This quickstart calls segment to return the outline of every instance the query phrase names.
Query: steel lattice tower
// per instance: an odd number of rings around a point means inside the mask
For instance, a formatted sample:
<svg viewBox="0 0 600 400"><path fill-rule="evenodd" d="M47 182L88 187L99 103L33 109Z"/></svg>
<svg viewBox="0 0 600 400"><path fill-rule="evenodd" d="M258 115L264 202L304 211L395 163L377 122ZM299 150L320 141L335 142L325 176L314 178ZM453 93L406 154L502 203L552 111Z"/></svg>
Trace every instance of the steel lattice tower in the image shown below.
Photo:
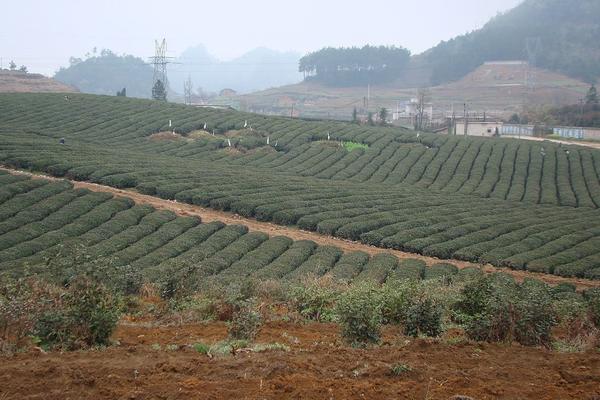
<svg viewBox="0 0 600 400"><path fill-rule="evenodd" d="M152 98L159 100L166 100L168 88L167 65L171 62L168 60L172 57L166 57L167 46L166 41L164 38L160 43L157 39L155 42L155 55L149 59L154 68L152 90ZM160 87L162 84L162 92Z"/></svg>

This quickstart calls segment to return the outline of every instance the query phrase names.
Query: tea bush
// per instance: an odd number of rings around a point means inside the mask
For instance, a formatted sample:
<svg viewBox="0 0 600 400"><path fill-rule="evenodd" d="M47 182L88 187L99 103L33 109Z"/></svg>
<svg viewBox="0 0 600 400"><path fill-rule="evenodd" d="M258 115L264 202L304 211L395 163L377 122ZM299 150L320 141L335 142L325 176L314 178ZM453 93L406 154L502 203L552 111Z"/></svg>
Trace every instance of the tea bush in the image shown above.
<svg viewBox="0 0 600 400"><path fill-rule="evenodd" d="M354 346L362 346L379 342L382 322L381 307L379 300L379 296L375 286L368 284L354 286L340 296L336 305L336 311L341 329L341 335L348 343Z"/></svg>

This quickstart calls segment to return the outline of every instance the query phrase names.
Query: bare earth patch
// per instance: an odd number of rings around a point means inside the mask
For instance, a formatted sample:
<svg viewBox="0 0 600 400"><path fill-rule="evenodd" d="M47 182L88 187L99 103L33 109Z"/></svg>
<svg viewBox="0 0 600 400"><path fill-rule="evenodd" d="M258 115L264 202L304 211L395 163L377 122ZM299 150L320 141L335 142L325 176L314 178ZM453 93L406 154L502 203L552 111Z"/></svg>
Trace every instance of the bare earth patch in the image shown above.
<svg viewBox="0 0 600 400"><path fill-rule="evenodd" d="M600 397L600 352L565 354L551 352L540 348L527 348L515 345L456 342L447 339L408 339L399 341L392 331L385 332L382 346L369 349L353 349L340 342L337 326L330 324L299 324L273 322L265 325L258 338L257 343L281 343L289 347L289 351L240 352L235 355L209 358L190 347L197 342L210 343L225 339L226 327L224 323L195 324L171 327L129 324L120 326L112 337L118 344L106 350L68 353L46 353L34 352L0 357L0 399L42 399L47 400L71 398L84 399L445 399L459 394L476 399L567 399L590 400ZM392 367L400 363L411 369L397 376L390 372Z"/></svg>

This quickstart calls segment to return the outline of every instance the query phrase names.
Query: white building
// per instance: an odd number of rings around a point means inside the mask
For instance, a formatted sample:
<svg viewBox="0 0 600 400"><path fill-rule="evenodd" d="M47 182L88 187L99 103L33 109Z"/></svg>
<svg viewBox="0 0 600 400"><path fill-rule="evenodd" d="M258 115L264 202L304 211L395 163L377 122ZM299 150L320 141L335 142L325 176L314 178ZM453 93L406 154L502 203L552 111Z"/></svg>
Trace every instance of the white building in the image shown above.
<svg viewBox="0 0 600 400"><path fill-rule="evenodd" d="M466 133L465 132L465 125L464 121L456 121L456 135L476 136L489 137L493 137L496 133L500 136L503 123L496 121L468 121Z"/></svg>

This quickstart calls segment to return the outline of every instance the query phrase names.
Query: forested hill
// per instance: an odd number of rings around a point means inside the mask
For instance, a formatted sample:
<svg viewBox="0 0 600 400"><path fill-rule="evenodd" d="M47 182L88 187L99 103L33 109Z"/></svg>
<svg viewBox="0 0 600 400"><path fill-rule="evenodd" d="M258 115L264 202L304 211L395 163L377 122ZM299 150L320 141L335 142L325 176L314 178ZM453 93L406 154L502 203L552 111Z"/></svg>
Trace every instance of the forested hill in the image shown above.
<svg viewBox="0 0 600 400"><path fill-rule="evenodd" d="M149 98L151 94L151 85L153 74L152 67L139 58L129 55L120 56L108 50L102 50L100 54L91 56L86 59L71 58L69 67L60 69L53 78L60 82L76 87L81 91L85 93L109 95L114 95L125 87L128 97Z"/></svg>
<svg viewBox="0 0 600 400"><path fill-rule="evenodd" d="M532 55L536 66L555 71L590 82L596 81L600 75L600 0L525 0L522 4L511 10L492 19L483 28L462 36L443 42L428 51L423 55L433 68L432 83L437 84L460 79L486 61L496 60L529 60Z"/></svg>
<svg viewBox="0 0 600 400"><path fill-rule="evenodd" d="M371 46L367 45L361 48L356 47L346 48L326 48L306 55L299 61L299 71L305 74L307 80L312 80L332 86L353 86L382 83L386 83L392 81L402 74L410 59L410 52L402 47Z"/></svg>

